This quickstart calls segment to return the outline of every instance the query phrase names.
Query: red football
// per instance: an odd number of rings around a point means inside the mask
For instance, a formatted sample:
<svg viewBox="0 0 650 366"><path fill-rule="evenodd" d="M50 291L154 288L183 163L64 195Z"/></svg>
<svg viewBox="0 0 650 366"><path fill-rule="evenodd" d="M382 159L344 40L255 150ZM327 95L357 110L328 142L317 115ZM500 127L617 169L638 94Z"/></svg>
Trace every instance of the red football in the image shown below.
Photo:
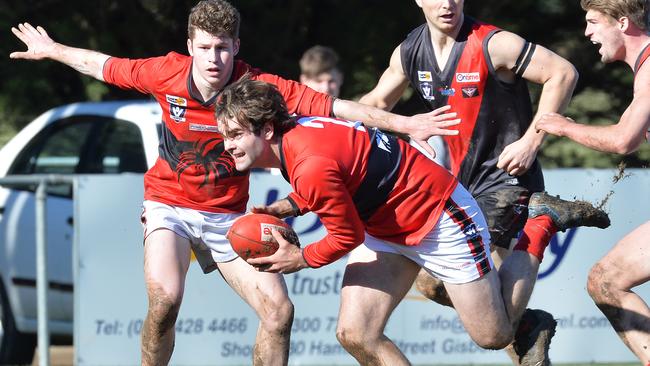
<svg viewBox="0 0 650 366"><path fill-rule="evenodd" d="M290 242L295 244L299 242L297 236L289 224L274 216L265 214L247 214L237 219L228 231L226 237L229 241L234 251L243 259L262 257L268 256L274 253L278 248L278 244L273 237L271 230L273 227L277 230Z"/></svg>

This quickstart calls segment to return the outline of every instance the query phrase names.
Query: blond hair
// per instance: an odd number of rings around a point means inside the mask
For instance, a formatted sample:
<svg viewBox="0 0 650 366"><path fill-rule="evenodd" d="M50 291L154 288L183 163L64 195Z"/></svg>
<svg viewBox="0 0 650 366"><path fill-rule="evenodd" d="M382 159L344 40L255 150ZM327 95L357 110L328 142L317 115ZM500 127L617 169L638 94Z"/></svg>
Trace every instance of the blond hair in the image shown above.
<svg viewBox="0 0 650 366"><path fill-rule="evenodd" d="M648 28L648 0L581 0L581 6L585 11L594 10L618 20L622 17L627 17L639 28L647 32Z"/></svg>

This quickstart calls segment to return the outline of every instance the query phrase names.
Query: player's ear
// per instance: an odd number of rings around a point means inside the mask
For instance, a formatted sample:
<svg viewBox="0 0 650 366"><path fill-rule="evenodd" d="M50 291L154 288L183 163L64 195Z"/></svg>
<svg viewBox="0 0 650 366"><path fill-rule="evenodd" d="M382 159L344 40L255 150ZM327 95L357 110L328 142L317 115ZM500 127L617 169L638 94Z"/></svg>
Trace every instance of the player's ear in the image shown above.
<svg viewBox="0 0 650 366"><path fill-rule="evenodd" d="M187 41L187 45L188 51L190 56L193 56L192 44L192 40L188 38Z"/></svg>
<svg viewBox="0 0 650 366"><path fill-rule="evenodd" d="M422 4L421 0L415 0L416 4L421 8L422 8Z"/></svg>
<svg viewBox="0 0 650 366"><path fill-rule="evenodd" d="M624 33L629 29L629 22L630 22L629 18L624 16L624 17L619 18L617 23L620 30Z"/></svg>
<svg viewBox="0 0 650 366"><path fill-rule="evenodd" d="M274 127L272 122L267 122L264 124L263 131L262 129L264 137L266 140L270 140L273 138L274 134Z"/></svg>
<svg viewBox="0 0 650 366"><path fill-rule="evenodd" d="M233 41L233 54L235 57L238 53L240 48L240 39L238 38Z"/></svg>

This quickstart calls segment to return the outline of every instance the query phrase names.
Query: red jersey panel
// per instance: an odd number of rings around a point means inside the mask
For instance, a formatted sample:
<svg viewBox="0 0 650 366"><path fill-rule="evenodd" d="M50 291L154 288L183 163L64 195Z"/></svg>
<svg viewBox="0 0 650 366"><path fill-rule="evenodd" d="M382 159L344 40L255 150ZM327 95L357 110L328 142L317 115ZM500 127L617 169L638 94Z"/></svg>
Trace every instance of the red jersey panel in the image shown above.
<svg viewBox="0 0 650 366"><path fill-rule="evenodd" d="M244 212L248 198L248 172L242 173L237 171L230 155L224 151L223 137L218 133L213 106L216 97L204 102L191 91L192 79L191 73L192 57L172 52L165 56L145 59L132 59L110 58L104 66L103 75L106 82L125 89L134 89L153 96L162 107L163 127L158 158L155 164L145 175L145 199L181 207L210 212ZM252 74L252 79L275 84L285 99L290 113L330 116L332 109L333 97L315 91L305 86L253 68L241 61L236 61L231 80L237 80L248 71Z"/></svg>
<svg viewBox="0 0 650 366"><path fill-rule="evenodd" d="M304 257L310 266L318 267L331 263L362 243L365 237L364 231L378 238L402 245L417 245L425 235L429 233L438 221L445 203L457 185L456 179L445 169L427 158L405 142L375 130L368 130L363 124L329 118L303 117L298 120L298 125L284 135L280 147L283 172L295 191L293 197L299 199L299 204L316 213L327 230L328 236L304 248Z"/></svg>

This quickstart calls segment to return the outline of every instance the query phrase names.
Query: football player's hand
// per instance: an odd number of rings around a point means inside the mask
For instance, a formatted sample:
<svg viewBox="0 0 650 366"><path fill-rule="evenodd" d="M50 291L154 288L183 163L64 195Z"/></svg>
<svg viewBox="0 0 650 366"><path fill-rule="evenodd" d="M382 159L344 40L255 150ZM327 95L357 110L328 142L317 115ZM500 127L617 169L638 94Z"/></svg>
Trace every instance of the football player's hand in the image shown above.
<svg viewBox="0 0 650 366"><path fill-rule="evenodd" d="M10 54L10 58L15 59L22 59L39 60L49 57L56 45L56 44L48 35L44 28L39 26L35 28L28 23L22 23L15 27L11 28L12 33L24 43L28 47L27 51L19 52L13 52Z"/></svg>
<svg viewBox="0 0 650 366"><path fill-rule="evenodd" d="M294 215L294 207L287 198L281 199L274 202L269 205L260 205L251 207L251 213L257 213L267 214L281 218L285 218Z"/></svg>
<svg viewBox="0 0 650 366"><path fill-rule="evenodd" d="M270 256L248 259L247 262L259 271L275 273L292 273L300 270L309 267L302 254L302 250L296 245L286 240L278 230L272 228L272 234L279 246L276 252Z"/></svg>
<svg viewBox="0 0 650 366"><path fill-rule="evenodd" d="M427 142L430 137L435 136L458 135L460 131L448 128L460 124L461 120L457 117L457 113L453 112L448 112L452 107L447 105L430 112L416 115L407 118L404 130L411 138L412 140L433 157L435 157L435 151Z"/></svg>

